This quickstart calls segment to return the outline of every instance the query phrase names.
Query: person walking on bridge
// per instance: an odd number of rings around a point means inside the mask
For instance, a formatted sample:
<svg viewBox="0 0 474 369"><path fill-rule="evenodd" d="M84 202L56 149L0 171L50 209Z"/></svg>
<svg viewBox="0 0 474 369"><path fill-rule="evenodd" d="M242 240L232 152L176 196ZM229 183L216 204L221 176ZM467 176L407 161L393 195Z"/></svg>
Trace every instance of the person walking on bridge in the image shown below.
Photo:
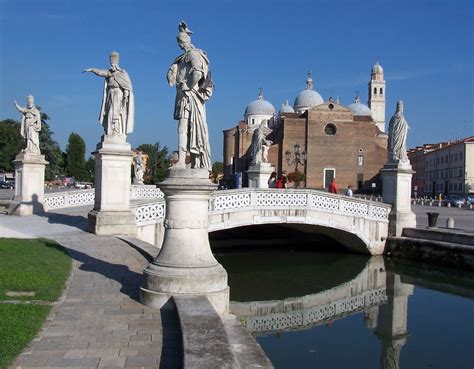
<svg viewBox="0 0 474 369"><path fill-rule="evenodd" d="M339 190L339 188L336 182L335 178L333 178L328 188L328 192L331 193L338 194Z"/></svg>

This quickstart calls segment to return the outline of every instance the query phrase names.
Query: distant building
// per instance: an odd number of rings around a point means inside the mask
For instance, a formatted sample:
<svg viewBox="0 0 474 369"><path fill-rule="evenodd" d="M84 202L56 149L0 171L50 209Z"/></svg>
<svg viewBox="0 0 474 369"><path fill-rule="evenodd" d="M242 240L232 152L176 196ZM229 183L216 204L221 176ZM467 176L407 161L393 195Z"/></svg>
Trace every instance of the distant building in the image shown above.
<svg viewBox="0 0 474 369"><path fill-rule="evenodd" d="M414 173L412 179L412 194L414 197L423 196L431 196L431 193L425 191L425 155L430 152L439 148L443 143L439 143L435 144L425 144L422 146L418 146L412 149L408 150L408 157L412 166ZM448 143L444 143L446 145Z"/></svg>
<svg viewBox="0 0 474 369"><path fill-rule="evenodd" d="M371 191L374 182L377 190L381 188L378 176L379 171L387 161L387 136L384 132L385 126L385 83L382 67L377 63L372 69L369 84L369 102L368 106L360 102L359 96L348 106L341 105L338 99L324 99L314 88L312 74L308 73L306 88L298 94L292 107L287 101L282 105L278 114L272 104L264 99L262 91L245 109L244 118L237 126L224 130L224 163L225 179L230 180L238 173L242 173L246 184L245 173L248 169L251 159L249 151L254 131L263 120L267 120L269 127L274 130L267 138L274 142L269 151L269 162L274 165L278 173L295 171L296 164L288 164L285 152L290 151L294 159L295 145L299 145L301 152L305 152L307 160L305 165L299 165L298 170L305 173L306 187L317 188L327 188L331 180L334 176L341 189L345 189L348 185L352 185L355 189Z"/></svg>
<svg viewBox="0 0 474 369"><path fill-rule="evenodd" d="M474 135L466 138L449 142L437 144L436 149L430 150L424 154L424 183L420 182L420 186L423 186L424 194L431 196L442 194L446 195L455 194L461 195L474 193Z"/></svg>

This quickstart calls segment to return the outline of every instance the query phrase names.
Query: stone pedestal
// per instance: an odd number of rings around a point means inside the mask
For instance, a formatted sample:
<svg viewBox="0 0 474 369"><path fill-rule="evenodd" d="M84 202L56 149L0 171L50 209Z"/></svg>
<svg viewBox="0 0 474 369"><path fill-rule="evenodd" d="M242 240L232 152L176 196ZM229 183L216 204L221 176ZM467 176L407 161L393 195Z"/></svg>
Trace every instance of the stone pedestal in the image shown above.
<svg viewBox="0 0 474 369"><path fill-rule="evenodd" d="M409 162L407 163L387 163L381 171L383 186L383 201L392 205L391 213L389 215L389 236L401 236L402 230L407 227L416 228L416 216L411 209L411 186L412 176L414 172Z"/></svg>
<svg viewBox="0 0 474 369"><path fill-rule="evenodd" d="M247 171L248 179L248 188L268 188L268 181L272 172L274 171L274 167L269 163L259 163L255 165L251 165Z"/></svg>
<svg viewBox="0 0 474 369"><path fill-rule="evenodd" d="M208 235L208 208L209 196L217 187L210 183L207 169L171 169L166 180L160 184L160 189L166 194L166 217L164 222L165 232L162 249L157 257L144 271L144 281L140 292L142 304L156 308L161 308L165 306L172 296L205 295L219 314L224 315L228 313L229 298L229 289L227 285L227 272L217 261L211 252Z"/></svg>
<svg viewBox="0 0 474 369"><path fill-rule="evenodd" d="M44 187L45 165L49 163L45 159L44 155L28 153L22 151L16 157L14 161L15 167L15 196L13 201L9 207L9 213L13 215L25 216L44 211L43 201L44 199Z"/></svg>
<svg viewBox="0 0 474 369"><path fill-rule="evenodd" d="M89 224L88 229L90 232L101 235L109 235L118 234L136 236L136 227L134 215L130 208L131 166L131 161L134 154L131 150L130 144L120 140L115 140L106 136L103 141L97 147L97 151L93 153L96 159L95 176L95 201L94 208L88 215Z"/></svg>

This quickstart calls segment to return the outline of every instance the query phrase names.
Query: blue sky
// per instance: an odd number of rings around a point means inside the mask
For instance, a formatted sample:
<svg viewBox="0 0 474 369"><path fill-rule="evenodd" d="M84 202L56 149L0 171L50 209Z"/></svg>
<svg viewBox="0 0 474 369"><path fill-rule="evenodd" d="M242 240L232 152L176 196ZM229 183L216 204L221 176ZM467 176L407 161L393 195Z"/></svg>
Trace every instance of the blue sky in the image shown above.
<svg viewBox="0 0 474 369"><path fill-rule="evenodd" d="M186 20L190 29L194 31L193 43L208 52L216 90L207 107L213 160L222 160L222 130L235 125L242 116L246 105L257 96L259 88L263 87L265 97L278 109L286 98L292 104L298 92L304 88L307 70L312 69L315 88L325 98L340 96L343 106L352 103L357 90L365 103L370 70L377 59L384 68L387 85L387 122L393 113L397 99L404 99L406 117L411 127L408 140L410 146L474 135L474 2L468 0L354 1L282 1L243 0L187 1L127 0L104 1L34 0L0 0L0 119L20 117L11 103L15 100L24 105L27 94L32 93L43 110L51 116L50 125L64 150L70 132L77 132L86 140L88 152L93 151L103 132L98 120L103 80L91 74L81 74L82 70L89 67L107 68L109 51L116 50L121 53L121 66L129 72L134 86L136 103L135 132L128 137L132 146L159 141L173 150L177 143L176 124L172 118L175 90L167 85L165 77L169 65L180 52L175 41L179 20Z"/></svg>

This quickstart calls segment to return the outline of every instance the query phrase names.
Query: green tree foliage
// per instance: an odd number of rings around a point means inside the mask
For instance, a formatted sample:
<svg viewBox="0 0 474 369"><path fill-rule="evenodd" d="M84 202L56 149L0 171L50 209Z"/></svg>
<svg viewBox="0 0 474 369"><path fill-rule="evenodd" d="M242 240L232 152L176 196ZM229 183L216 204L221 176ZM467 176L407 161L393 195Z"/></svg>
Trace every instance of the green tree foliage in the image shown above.
<svg viewBox="0 0 474 369"><path fill-rule="evenodd" d="M155 184L164 180L166 175L166 170L169 168L170 162L169 154L167 146L160 148L159 142L153 144L143 144L138 146L136 150L141 151L148 155L147 165L144 176L144 180L145 184Z"/></svg>
<svg viewBox="0 0 474 369"><path fill-rule="evenodd" d="M45 156L45 158L49 163L45 169L45 180L51 180L55 179L64 173L64 164L61 150L59 144L52 138L53 132L50 128L47 122L50 118L45 112L41 112L41 119L42 125L41 130L39 134L40 148L41 153Z"/></svg>
<svg viewBox="0 0 474 369"><path fill-rule="evenodd" d="M95 157L91 156L86 162L86 169L88 173L89 177L88 181L93 182L95 181L95 164L96 162Z"/></svg>
<svg viewBox="0 0 474 369"><path fill-rule="evenodd" d="M73 177L78 181L86 181L89 179L90 175L86 167L85 158L85 154L86 146L84 141L80 135L75 133L71 133L68 139L68 142L66 150L66 175Z"/></svg>
<svg viewBox="0 0 474 369"><path fill-rule="evenodd" d="M12 161L14 160L15 156L19 153L23 146L23 139L20 134L20 123L11 119L8 119L0 121L0 169L7 171L14 171L14 165Z"/></svg>
<svg viewBox="0 0 474 369"><path fill-rule="evenodd" d="M213 163L212 168L212 180L214 183L218 183L219 181L219 177L223 174L224 166L223 162L222 162L217 161Z"/></svg>

